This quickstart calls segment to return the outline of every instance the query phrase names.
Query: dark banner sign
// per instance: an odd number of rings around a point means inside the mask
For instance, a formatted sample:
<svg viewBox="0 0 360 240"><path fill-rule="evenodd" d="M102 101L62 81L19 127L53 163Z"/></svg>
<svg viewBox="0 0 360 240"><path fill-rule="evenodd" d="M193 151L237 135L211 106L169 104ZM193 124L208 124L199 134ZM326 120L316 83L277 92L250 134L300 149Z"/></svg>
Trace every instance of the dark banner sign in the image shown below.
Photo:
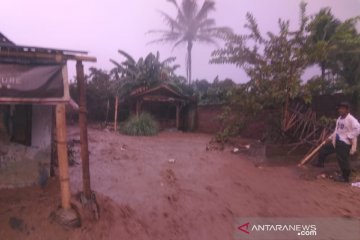
<svg viewBox="0 0 360 240"><path fill-rule="evenodd" d="M23 103L30 102L57 102L68 101L69 99L66 65L44 65L40 66L36 65L6 64L0 64L0 102L19 102Z"/></svg>

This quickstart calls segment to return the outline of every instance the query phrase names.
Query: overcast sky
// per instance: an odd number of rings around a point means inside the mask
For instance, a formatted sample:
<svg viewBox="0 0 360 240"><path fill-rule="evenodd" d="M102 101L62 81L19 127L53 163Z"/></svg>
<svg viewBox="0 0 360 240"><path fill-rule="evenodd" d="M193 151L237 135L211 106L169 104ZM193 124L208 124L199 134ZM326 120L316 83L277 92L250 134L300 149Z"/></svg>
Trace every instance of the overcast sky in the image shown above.
<svg viewBox="0 0 360 240"><path fill-rule="evenodd" d="M109 70L112 66L108 58L122 60L116 50L121 49L126 51L136 58L143 56L150 52L160 51L162 59L172 56L177 57L177 62L183 66L185 65L185 47L182 46L172 52L172 46L155 44L147 45L154 37L144 34L149 30L163 28L164 24L157 10L163 10L173 15L177 14L174 9L166 0L65 0L58 1L40 0L1 0L0 31L17 44L70 49L89 51L90 55L97 57L99 61L92 66ZM299 0L216 0L216 11L210 16L216 19L218 26L229 26L236 32L244 32L243 26L246 12L251 12L255 16L262 31L277 31L277 18L290 19L293 27L298 24ZM233 79L237 82L243 82L247 79L242 71L233 66L208 64L211 52L215 47L211 45L205 45L195 44L193 52L193 78L213 80L218 74L221 80L228 77ZM360 0L308 0L308 13L315 13L321 8L327 6L331 7L335 16L343 20L360 14ZM74 75L74 63L69 62L70 78ZM185 75L185 68L178 69L178 74ZM198 0L201 5L204 0Z"/></svg>

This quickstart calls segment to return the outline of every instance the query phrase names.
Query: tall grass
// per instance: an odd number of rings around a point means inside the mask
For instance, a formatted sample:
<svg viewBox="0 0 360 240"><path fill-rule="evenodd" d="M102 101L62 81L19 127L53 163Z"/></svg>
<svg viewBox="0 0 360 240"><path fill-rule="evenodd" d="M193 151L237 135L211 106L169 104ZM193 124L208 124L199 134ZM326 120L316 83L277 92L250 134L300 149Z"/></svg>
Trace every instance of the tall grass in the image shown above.
<svg viewBox="0 0 360 240"><path fill-rule="evenodd" d="M156 135L159 131L159 125L157 121L155 120L153 116L148 113L143 113L138 116L134 116L132 117L120 128L121 132L127 135L136 136L151 136Z"/></svg>

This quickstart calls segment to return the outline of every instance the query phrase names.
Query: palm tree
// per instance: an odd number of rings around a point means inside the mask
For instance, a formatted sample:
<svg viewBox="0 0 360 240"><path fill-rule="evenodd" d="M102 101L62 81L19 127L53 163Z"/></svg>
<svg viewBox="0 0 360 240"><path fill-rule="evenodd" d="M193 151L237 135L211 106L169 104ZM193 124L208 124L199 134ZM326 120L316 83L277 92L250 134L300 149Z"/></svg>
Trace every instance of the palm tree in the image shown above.
<svg viewBox="0 0 360 240"><path fill-rule="evenodd" d="M177 11L177 16L174 18L162 11L159 11L163 17L165 22L169 29L165 30L154 30L149 33L155 33L161 36L152 42L168 42L173 43L174 48L182 44L187 44L186 69L186 75L188 83L191 84L192 64L192 50L194 42L201 42L213 44L216 44L215 38L223 38L225 34L231 32L230 28L222 27L216 27L215 20L211 18L208 18L209 13L215 10L215 2L211 0L205 0L201 8L199 6L196 0L183 0L180 6L176 0L166 0L174 5Z"/></svg>

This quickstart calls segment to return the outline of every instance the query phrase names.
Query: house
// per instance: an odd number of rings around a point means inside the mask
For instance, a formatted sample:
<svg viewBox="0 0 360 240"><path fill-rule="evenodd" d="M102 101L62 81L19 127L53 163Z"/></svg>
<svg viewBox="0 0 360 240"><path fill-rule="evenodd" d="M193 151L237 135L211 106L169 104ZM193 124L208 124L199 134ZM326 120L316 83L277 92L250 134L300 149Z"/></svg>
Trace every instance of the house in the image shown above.
<svg viewBox="0 0 360 240"><path fill-rule="evenodd" d="M144 87L134 90L127 99L129 103L132 116L133 115L138 115L142 112L148 112L156 118L162 129L173 128L173 129L192 130L194 127L195 113L196 113L195 109L196 103L193 99L181 93L168 84L162 84L152 88L146 88Z"/></svg>
<svg viewBox="0 0 360 240"><path fill-rule="evenodd" d="M1 137L2 141L0 155L0 187L17 187L33 185L43 182L50 173L50 162L52 154L53 133L55 123L54 116L54 104L61 103L66 103L70 101L67 73L67 68L64 62L56 63L51 61L33 64L22 62L9 58L0 58L0 115ZM0 38L0 46L2 50L7 47L15 47L1 33Z"/></svg>
<svg viewBox="0 0 360 240"><path fill-rule="evenodd" d="M50 172L51 159L56 147L61 195L61 211L73 211L70 202L71 197L68 166L66 127L65 107L70 101L67 71L67 61L76 61L77 80L79 91L79 116L81 151L81 158L83 174L83 193L84 199L93 199L93 194L90 187L89 158L87 132L86 101L86 92L84 70L82 62L87 61L95 62L96 58L86 56L88 52L17 45L0 33L0 187L19 187L37 184L43 184ZM66 216L60 212L58 216Z"/></svg>

